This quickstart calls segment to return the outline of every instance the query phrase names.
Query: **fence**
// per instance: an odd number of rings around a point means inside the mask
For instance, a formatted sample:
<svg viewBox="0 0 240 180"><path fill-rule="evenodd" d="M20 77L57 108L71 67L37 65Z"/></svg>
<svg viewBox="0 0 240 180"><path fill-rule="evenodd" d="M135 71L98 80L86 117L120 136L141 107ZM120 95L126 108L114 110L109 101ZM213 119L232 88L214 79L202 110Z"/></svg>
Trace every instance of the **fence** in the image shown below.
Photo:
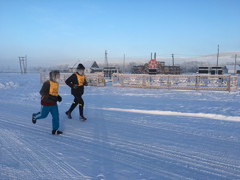
<svg viewBox="0 0 240 180"><path fill-rule="evenodd" d="M103 73L95 73L93 74L86 74L86 79L88 83L89 86L101 86L101 87L105 86L105 82L104 75ZM71 73L60 73L60 79L59 84L65 84L65 80L70 76L73 74ZM40 82L42 83L47 80L49 80L49 73L40 73Z"/></svg>
<svg viewBox="0 0 240 180"><path fill-rule="evenodd" d="M224 75L149 75L141 74L137 75L137 74L132 75L128 74L120 74L116 73L112 75L112 86L127 87L150 88L176 89L180 89L201 90L207 90L228 91L236 91L238 88L238 76Z"/></svg>

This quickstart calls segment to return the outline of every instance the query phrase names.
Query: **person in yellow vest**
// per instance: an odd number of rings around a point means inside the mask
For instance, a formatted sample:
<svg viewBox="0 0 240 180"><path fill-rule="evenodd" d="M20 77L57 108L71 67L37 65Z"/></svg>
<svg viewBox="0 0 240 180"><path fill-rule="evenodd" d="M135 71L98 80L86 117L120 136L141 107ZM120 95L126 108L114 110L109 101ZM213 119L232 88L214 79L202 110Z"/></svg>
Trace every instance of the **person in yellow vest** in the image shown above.
<svg viewBox="0 0 240 180"><path fill-rule="evenodd" d="M82 64L79 64L77 68L77 72L72 74L65 82L71 89L71 93L74 97L74 101L71 106L69 110L66 113L69 119L73 119L72 118L71 114L73 110L74 110L77 105L79 105L80 120L84 121L87 120L86 116L85 118L83 113L84 105L84 99L83 101L82 96L84 93L84 86L87 86L87 83L86 78L84 74L85 68Z"/></svg>
<svg viewBox="0 0 240 180"><path fill-rule="evenodd" d="M55 70L56 71L51 71L49 74L50 78L51 79L44 82L42 87L40 91L41 99L41 112L35 113L32 114L32 123L35 124L37 120L46 118L50 112L52 116L52 133L53 135L57 135L62 134L62 131L58 130L59 126L59 113L58 108L57 101L61 102L62 101L62 97L58 94L58 91L60 75L59 71Z"/></svg>

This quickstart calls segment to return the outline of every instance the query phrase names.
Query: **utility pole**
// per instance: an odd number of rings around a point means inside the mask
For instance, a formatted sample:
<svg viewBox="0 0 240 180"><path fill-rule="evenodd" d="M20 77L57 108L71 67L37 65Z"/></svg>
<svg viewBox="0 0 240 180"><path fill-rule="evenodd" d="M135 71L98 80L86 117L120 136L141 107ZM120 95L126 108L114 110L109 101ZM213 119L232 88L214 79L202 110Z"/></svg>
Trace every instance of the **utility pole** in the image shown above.
<svg viewBox="0 0 240 180"><path fill-rule="evenodd" d="M19 62L20 66L21 74L26 74L27 72L27 55L24 56L26 57L19 57Z"/></svg>
<svg viewBox="0 0 240 180"><path fill-rule="evenodd" d="M124 54L123 67L123 73L125 73L125 54Z"/></svg>
<svg viewBox="0 0 240 180"><path fill-rule="evenodd" d="M172 61L174 67L174 54L172 54Z"/></svg>
<svg viewBox="0 0 240 180"><path fill-rule="evenodd" d="M236 69L237 61L237 54L235 54L235 64L234 68L235 76L237 73Z"/></svg>
<svg viewBox="0 0 240 180"><path fill-rule="evenodd" d="M218 66L219 54L219 46L218 44L218 48L217 59L217 68Z"/></svg>
<svg viewBox="0 0 240 180"><path fill-rule="evenodd" d="M19 57L19 62L21 73L22 74L23 74L22 63L22 57Z"/></svg>
<svg viewBox="0 0 240 180"><path fill-rule="evenodd" d="M107 50L105 50L105 66L108 67L108 63L107 54Z"/></svg>
<svg viewBox="0 0 240 180"><path fill-rule="evenodd" d="M25 61L24 72L26 75L27 71L27 55L25 55Z"/></svg>

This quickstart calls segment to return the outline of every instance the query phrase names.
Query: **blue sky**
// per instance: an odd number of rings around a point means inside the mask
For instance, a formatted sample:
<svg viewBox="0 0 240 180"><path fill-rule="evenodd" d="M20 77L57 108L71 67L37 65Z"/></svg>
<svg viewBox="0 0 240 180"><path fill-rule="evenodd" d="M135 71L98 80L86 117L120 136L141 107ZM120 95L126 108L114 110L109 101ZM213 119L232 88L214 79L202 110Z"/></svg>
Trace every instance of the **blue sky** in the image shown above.
<svg viewBox="0 0 240 180"><path fill-rule="evenodd" d="M116 60L123 57L124 52L126 57L138 59L144 58L148 59L151 52L157 52L158 56L165 57L170 57L171 52L178 56L193 57L203 55L216 53L218 43L220 46L220 51L240 51L240 0L110 0L0 0L0 64L17 63L18 57L27 54L30 65L50 65L67 62L72 62L78 59L96 59L100 62L104 62L104 51L108 50L109 55L109 60Z"/></svg>

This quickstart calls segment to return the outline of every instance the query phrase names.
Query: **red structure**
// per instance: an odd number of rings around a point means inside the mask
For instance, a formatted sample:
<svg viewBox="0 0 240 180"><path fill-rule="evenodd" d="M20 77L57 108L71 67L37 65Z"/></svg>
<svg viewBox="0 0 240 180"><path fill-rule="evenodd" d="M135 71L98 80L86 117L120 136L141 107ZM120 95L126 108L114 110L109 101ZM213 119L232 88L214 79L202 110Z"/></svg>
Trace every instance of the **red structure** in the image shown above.
<svg viewBox="0 0 240 180"><path fill-rule="evenodd" d="M149 69L157 69L158 63L156 60L157 59L151 59L148 64L149 65Z"/></svg>

